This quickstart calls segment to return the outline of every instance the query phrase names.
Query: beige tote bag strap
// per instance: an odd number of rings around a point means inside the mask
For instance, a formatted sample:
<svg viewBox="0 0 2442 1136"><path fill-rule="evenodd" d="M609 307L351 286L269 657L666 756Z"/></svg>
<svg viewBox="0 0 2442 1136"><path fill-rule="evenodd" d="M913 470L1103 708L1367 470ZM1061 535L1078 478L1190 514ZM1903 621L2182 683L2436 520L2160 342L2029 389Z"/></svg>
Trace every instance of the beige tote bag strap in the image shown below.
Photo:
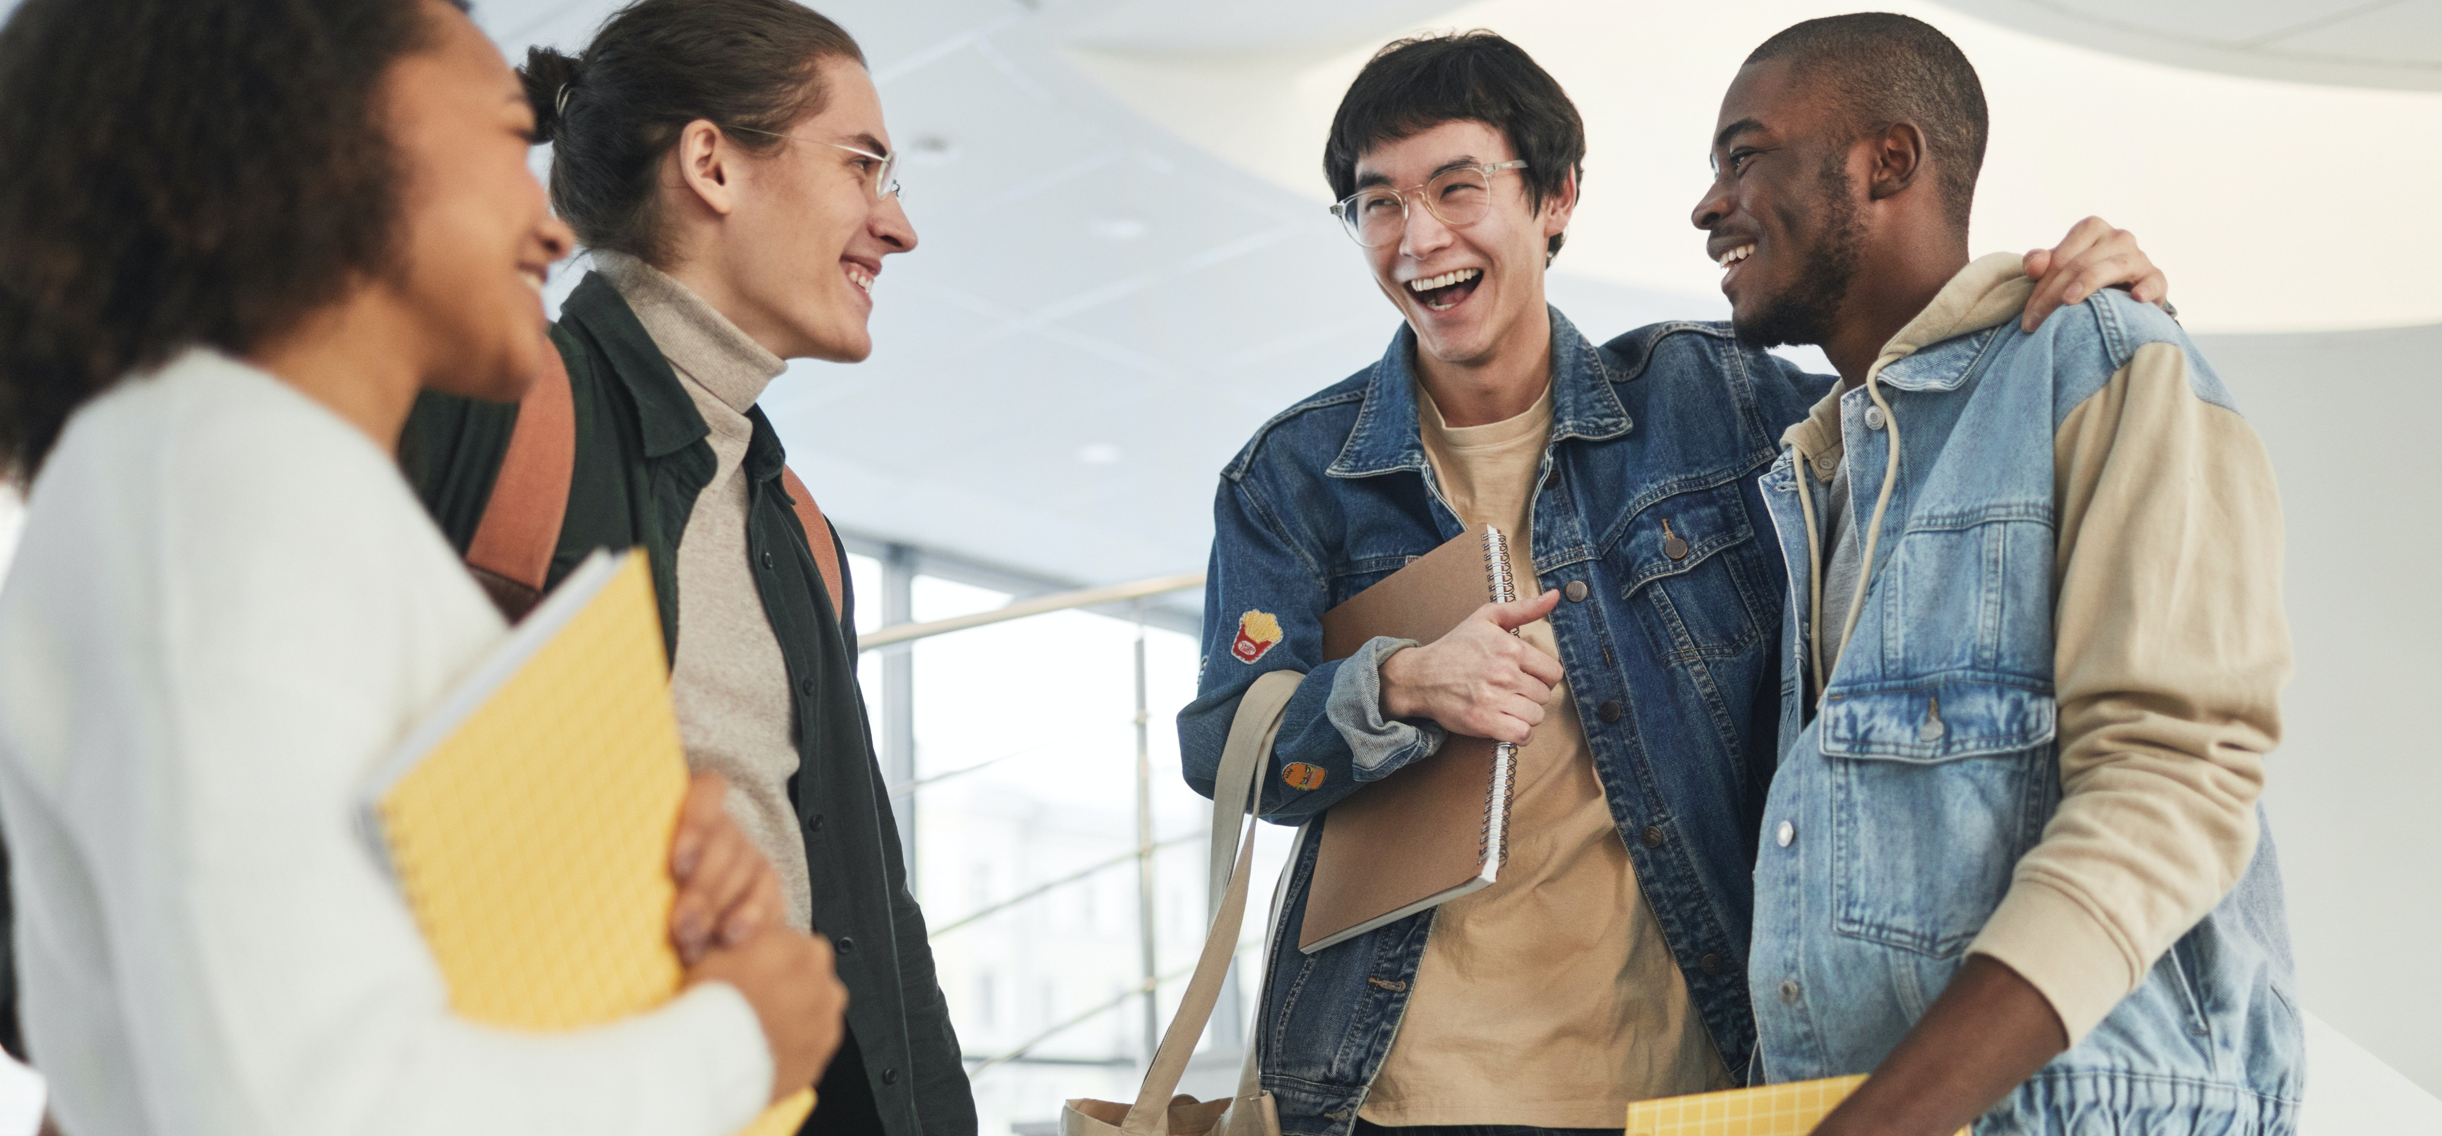
<svg viewBox="0 0 2442 1136"><path fill-rule="evenodd" d="M1260 1070L1258 1060L1261 1017L1259 1008L1255 1022L1245 1033L1241 1078L1231 1108L1223 1117L1223 1125L1209 1136L1280 1136L1276 1117L1263 1108ZM1310 826L1300 825L1276 884L1263 949L1264 966L1268 966L1276 950L1282 916L1292 877ZM1263 992L1259 983L1254 997L1260 1002Z"/></svg>
<svg viewBox="0 0 2442 1136"><path fill-rule="evenodd" d="M1261 675L1241 699L1217 773L1214 790L1216 832L1237 833L1244 829L1195 972L1149 1067L1138 1096L1121 1127L1130 1136L1167 1136L1169 1105L1188 1062L1209 1021L1236 950L1247 898L1259 807L1261 777L1287 703L1303 675L1281 669Z"/></svg>

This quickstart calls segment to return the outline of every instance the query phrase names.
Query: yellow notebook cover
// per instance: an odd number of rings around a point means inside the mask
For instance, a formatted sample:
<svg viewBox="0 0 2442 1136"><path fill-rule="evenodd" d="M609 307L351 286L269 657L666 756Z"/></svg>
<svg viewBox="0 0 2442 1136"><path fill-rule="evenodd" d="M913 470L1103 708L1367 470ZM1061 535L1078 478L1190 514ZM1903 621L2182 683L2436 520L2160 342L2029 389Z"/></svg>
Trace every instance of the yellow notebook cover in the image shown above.
<svg viewBox="0 0 2442 1136"><path fill-rule="evenodd" d="M666 928L675 893L666 860L689 775L670 697L658 616L644 553L594 554L410 736L374 781L366 819L447 981L453 1011L475 1022L534 1031L564 1030L609 1022L663 1005L680 991L683 970ZM814 1103L810 1088L774 1105L740 1136L794 1134Z"/></svg>
<svg viewBox="0 0 2442 1136"><path fill-rule="evenodd" d="M1627 1111L1625 1136L1804 1136L1868 1078L1858 1075L1648 1100L1631 1104ZM1962 1129L1958 1136L1968 1136L1968 1130Z"/></svg>

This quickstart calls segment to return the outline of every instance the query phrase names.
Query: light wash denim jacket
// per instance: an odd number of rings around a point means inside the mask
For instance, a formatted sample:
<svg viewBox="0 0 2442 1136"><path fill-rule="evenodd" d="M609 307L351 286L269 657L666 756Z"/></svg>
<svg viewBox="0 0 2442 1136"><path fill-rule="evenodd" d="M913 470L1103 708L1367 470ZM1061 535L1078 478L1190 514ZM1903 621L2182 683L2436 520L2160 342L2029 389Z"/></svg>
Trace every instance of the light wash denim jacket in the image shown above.
<svg viewBox="0 0 2442 1136"><path fill-rule="evenodd" d="M1533 554L1543 587L1568 594L1550 618L1597 772L1649 903L1708 1031L1729 1070L1745 1070L1754 1031L1744 981L1754 840L1775 746L1776 636L1785 586L1757 479L1774 458L1777 436L1829 389L1830 381L1738 344L1722 324L1674 323L1641 328L1598 348L1552 312L1553 427L1533 506ZM1207 796L1239 698L1260 673L1284 667L1306 672L1278 735L1262 806L1267 820L1302 824L1357 789L1435 751L1438 728L1379 717L1378 664L1390 640L1378 640L1344 662L1321 659L1320 615L1462 531L1433 479L1419 433L1411 332L1403 326L1379 362L1269 421L1223 472L1217 497L1198 697L1178 716L1185 778ZM1311 829L1287 887L1283 941L1270 961L1257 1034L1264 1080L1288 1134L1346 1134L1395 1037L1434 916L1429 911L1308 956L1294 946L1317 843ZM1293 789L1280 774L1293 762L1306 769Z"/></svg>
<svg viewBox="0 0 2442 1136"><path fill-rule="evenodd" d="M1900 429L1901 463L1872 564L1872 588L1814 719L1804 720L1809 612L1807 527L1791 450L1761 480L1792 586L1781 642L1783 754L1769 792L1757 872L1751 986L1763 1076L1773 1082L1870 1072L1944 989L2011 883L2014 864L2038 841L2061 796L2053 697L2054 431L2146 342L2173 342L2188 354L2196 396L2227 408L2232 400L2178 327L2158 310L2108 289L2023 334L2014 320L1928 346L1885 367L1878 380ZM2145 981L2086 1036L1978 1122L1978 1133L2289 1133L2303 1088L2302 1038L2277 864L2269 831L2234 890L2156 962ZM1885 477L1890 432L1868 426L1866 394L1846 395L1843 430L1861 533Z"/></svg>

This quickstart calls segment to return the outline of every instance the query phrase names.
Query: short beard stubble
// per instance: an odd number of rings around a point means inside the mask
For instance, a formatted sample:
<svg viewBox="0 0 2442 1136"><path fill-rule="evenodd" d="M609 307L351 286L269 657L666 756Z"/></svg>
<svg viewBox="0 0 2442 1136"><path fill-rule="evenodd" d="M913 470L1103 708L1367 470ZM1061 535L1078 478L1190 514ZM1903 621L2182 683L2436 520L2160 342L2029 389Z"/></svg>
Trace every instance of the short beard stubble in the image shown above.
<svg viewBox="0 0 2442 1136"><path fill-rule="evenodd" d="M1841 304L1861 264L1865 230L1851 193L1844 149L1835 149L1825 160L1818 177L1819 198L1814 208L1820 234L1806 254L1796 280L1778 295L1767 298L1761 310L1748 320L1734 320L1733 331L1744 345L1759 348L1787 345L1818 345L1830 338Z"/></svg>

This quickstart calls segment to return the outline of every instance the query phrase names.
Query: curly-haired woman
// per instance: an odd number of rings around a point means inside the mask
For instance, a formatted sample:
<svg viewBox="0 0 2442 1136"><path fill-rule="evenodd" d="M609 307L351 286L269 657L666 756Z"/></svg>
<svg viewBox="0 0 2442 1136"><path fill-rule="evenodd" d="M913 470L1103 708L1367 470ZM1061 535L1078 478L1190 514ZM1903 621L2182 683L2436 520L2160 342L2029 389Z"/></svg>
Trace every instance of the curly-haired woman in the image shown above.
<svg viewBox="0 0 2442 1136"><path fill-rule="evenodd" d="M0 32L0 151L20 156L0 178L0 465L30 486L28 521L0 603L0 811L12 849L26 1034L64 1129L86 1136L152 1133L728 1133L822 1070L839 1038L842 994L821 941L783 927L690 953L689 990L666 1007L602 1029L549 1037L505 1033L457 1020L412 919L349 823L361 779L413 723L506 629L400 474L391 453L418 392L514 400L546 359L537 287L571 242L525 165L535 121L521 84L458 5L429 0L25 0ZM686 910L723 916L779 907L778 886L721 808L722 784L699 780L673 852Z"/></svg>

